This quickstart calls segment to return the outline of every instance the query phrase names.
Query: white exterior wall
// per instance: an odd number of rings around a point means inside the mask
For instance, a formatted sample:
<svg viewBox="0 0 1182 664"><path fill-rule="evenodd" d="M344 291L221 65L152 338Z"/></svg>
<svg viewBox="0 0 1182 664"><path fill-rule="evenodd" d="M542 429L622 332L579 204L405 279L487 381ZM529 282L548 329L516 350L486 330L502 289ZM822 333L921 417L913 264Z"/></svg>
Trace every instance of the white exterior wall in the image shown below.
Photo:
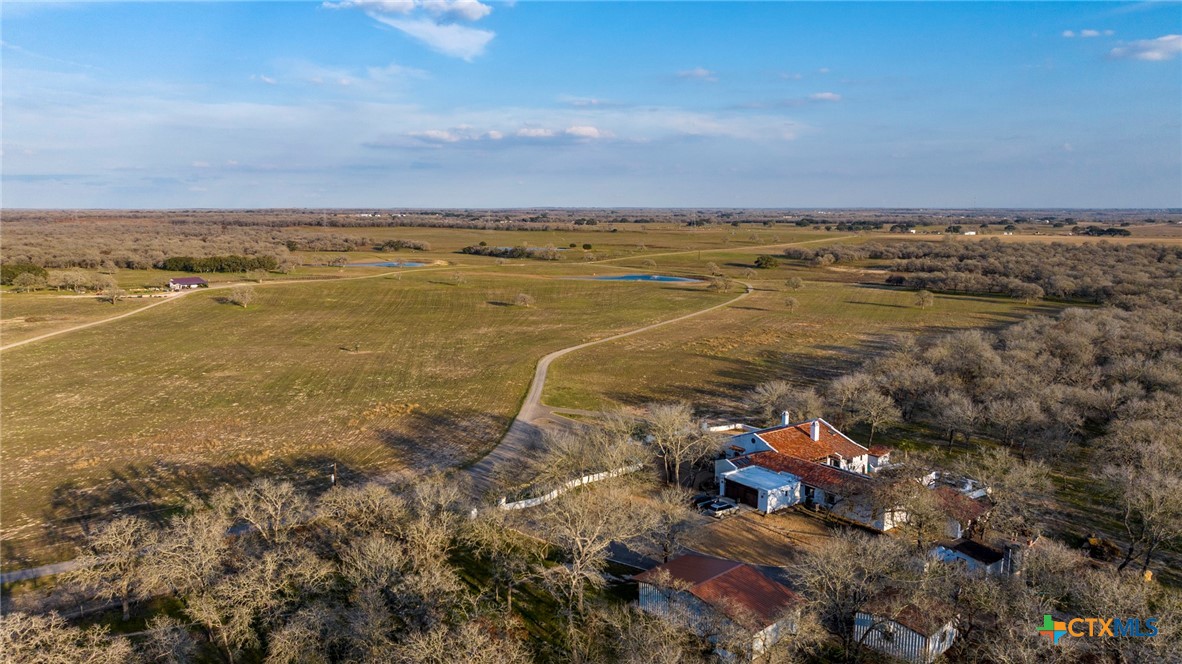
<svg viewBox="0 0 1182 664"><path fill-rule="evenodd" d="M785 475L785 486L777 489L769 490L759 490L759 509L767 514L796 505L802 501L802 487L796 478Z"/></svg>
<svg viewBox="0 0 1182 664"><path fill-rule="evenodd" d="M726 453L729 458L740 456L760 451L774 451L772 447L757 437L754 432L733 436L727 441L726 448ZM744 452L739 452L729 449L730 446L736 446L742 448Z"/></svg>

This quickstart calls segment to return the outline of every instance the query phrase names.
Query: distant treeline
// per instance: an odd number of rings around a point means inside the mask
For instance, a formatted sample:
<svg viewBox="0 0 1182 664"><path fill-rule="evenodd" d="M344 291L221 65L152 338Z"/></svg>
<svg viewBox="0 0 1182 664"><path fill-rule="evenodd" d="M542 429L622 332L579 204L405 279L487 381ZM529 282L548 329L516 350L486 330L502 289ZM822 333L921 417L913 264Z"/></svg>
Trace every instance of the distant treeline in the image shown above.
<svg viewBox="0 0 1182 664"><path fill-rule="evenodd" d="M515 259L530 258L542 260L559 260L561 255L557 248L550 246L543 248L531 248L522 246L506 247L495 247L483 245L470 245L461 249L459 253L474 255L490 256L500 258L511 258Z"/></svg>
<svg viewBox="0 0 1182 664"><path fill-rule="evenodd" d="M884 244L838 245L819 249L789 248L783 253L787 258L805 260L817 265L872 259L894 259L887 283L915 288L943 291L1002 293L1025 298L1048 296L1113 304L1129 310L1136 305L1177 303L1182 297L1182 248L1155 244L1120 245L1103 243L1072 244L1062 243L1004 243L994 238L977 242L904 242Z"/></svg>
<svg viewBox="0 0 1182 664"><path fill-rule="evenodd" d="M170 257L161 262L159 267L164 270L202 273L215 272L245 272L257 270L272 271L278 269L278 261L272 256L256 256L224 255L199 258L188 256Z"/></svg>

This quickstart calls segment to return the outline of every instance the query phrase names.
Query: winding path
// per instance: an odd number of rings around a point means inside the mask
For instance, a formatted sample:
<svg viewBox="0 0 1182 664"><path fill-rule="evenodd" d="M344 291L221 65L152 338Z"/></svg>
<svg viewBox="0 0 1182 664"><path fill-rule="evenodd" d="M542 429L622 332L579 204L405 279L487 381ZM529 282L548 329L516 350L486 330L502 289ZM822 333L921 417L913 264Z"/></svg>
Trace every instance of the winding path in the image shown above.
<svg viewBox="0 0 1182 664"><path fill-rule="evenodd" d="M378 278L401 273L402 269L383 273L350 277L339 277L300 279L285 279L257 282L231 282L212 285L206 288L187 290L163 297L160 301L143 306L121 314L65 328L1 346L0 352L31 343L44 340L55 336L111 322L144 312L149 309L174 301L191 294L225 289L243 285L252 286L265 286L291 284L329 283ZM446 269L464 269L472 266L447 266L435 268L416 269L416 273Z"/></svg>
<svg viewBox="0 0 1182 664"><path fill-rule="evenodd" d="M588 412L569 409L558 409L545 406L541 401L548 370L553 361L570 353L592 346L647 332L660 327L692 318L729 306L749 296L753 290L750 285L744 283L744 292L725 302L684 315L611 336L558 350L545 355L538 361L532 381L520 409L508 430L497 445L482 459L465 470L471 479L473 487L479 495L491 488L493 471L499 464L519 462L525 458L531 444L541 433L540 425L547 420L553 421L553 416L562 412L571 412L581 414Z"/></svg>

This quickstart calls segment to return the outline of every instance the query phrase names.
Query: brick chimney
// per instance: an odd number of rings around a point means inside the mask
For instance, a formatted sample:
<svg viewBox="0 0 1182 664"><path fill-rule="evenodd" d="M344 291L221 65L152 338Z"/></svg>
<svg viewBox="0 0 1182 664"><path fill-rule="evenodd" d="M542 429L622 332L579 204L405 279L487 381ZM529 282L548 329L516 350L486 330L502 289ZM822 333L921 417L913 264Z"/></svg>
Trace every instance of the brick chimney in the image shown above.
<svg viewBox="0 0 1182 664"><path fill-rule="evenodd" d="M820 423L818 419L814 419L811 424L811 437L813 441L819 441L820 437Z"/></svg>

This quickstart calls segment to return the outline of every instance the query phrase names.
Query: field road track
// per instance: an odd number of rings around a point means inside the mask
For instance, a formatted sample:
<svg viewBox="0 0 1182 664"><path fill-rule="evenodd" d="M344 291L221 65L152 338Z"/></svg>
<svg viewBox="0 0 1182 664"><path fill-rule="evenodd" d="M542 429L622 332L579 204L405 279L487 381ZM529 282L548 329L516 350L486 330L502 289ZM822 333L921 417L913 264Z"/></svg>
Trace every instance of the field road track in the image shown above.
<svg viewBox="0 0 1182 664"><path fill-rule="evenodd" d="M258 282L233 282L210 286L206 288L187 290L162 298L161 300L121 314L59 330L9 344L0 346L0 352L67 333L111 322L144 312L149 309L174 301L191 294L225 289L245 285L255 287L290 284L337 283L345 281L380 278L405 272L400 270L376 274L337 278L288 279ZM447 269L451 270L478 268L486 266L447 266L422 269L412 268L417 273Z"/></svg>
<svg viewBox="0 0 1182 664"><path fill-rule="evenodd" d="M749 284L744 284L744 292L725 302L704 309L623 333L558 350L544 356L538 362L528 391L520 409L508 430L497 445L482 459L465 470L469 476L474 490L479 495L491 488L493 469L504 463L518 463L525 458L532 443L541 433L540 425L563 411L574 412L567 409L552 409L542 404L541 399L549 367L553 361L570 353L592 346L647 332L663 326L693 318L721 308L730 306L748 296L753 290Z"/></svg>

